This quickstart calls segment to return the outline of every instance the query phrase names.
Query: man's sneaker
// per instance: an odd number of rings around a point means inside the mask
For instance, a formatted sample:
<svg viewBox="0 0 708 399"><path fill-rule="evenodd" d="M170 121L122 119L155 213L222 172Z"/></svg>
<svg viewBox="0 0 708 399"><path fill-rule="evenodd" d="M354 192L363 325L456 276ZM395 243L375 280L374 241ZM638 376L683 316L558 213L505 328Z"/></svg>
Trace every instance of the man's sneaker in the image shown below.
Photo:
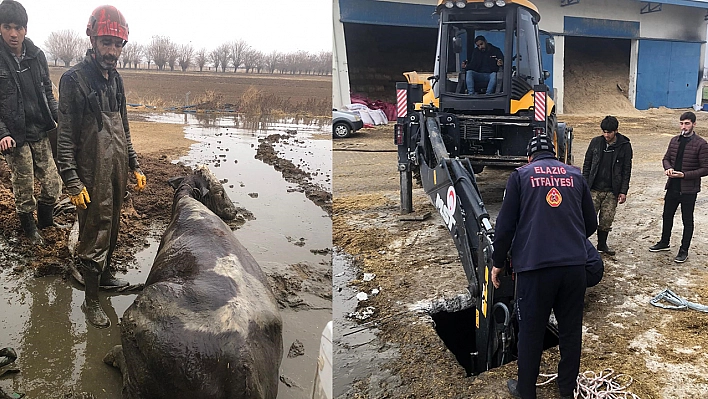
<svg viewBox="0 0 708 399"><path fill-rule="evenodd" d="M654 245L650 247L649 246L649 251L652 252L666 251L670 250L670 247L668 243L659 242Z"/></svg>
<svg viewBox="0 0 708 399"><path fill-rule="evenodd" d="M678 263L682 263L686 261L688 257L688 251L687 251L683 249L679 249L678 253L674 259L675 262Z"/></svg>

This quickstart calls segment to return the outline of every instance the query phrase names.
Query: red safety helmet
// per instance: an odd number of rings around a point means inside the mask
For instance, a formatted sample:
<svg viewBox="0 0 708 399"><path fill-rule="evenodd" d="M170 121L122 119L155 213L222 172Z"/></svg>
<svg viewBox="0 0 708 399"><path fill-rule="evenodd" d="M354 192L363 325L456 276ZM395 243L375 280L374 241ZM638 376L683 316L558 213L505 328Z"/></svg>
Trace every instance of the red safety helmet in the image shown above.
<svg viewBox="0 0 708 399"><path fill-rule="evenodd" d="M89 19L86 30L86 34L91 37L98 36L112 36L120 38L127 42L129 31L127 22L121 12L113 6L108 5L104 5L96 8L92 13Z"/></svg>

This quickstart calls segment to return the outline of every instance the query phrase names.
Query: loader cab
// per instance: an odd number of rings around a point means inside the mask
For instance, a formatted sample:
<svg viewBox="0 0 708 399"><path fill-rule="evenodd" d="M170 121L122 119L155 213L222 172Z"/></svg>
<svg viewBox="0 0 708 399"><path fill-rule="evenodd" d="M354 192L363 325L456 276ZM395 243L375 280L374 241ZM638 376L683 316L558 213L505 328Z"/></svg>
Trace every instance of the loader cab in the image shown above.
<svg viewBox="0 0 708 399"><path fill-rule="evenodd" d="M440 29L435 76L433 83L434 94L439 100L440 109L448 112L470 114L509 115L511 111L511 100L519 100L537 85L543 83L544 75L541 66L541 51L538 38L538 22L540 18L535 10L510 2L504 6L487 7L481 2L468 1L463 8L456 7L449 8L442 6L437 9L440 14ZM497 82L492 93L486 94L485 88L471 89L466 83L466 74L462 67L463 60L470 60L476 46L474 38L484 36L489 44L499 48L503 56L503 65L496 73Z"/></svg>

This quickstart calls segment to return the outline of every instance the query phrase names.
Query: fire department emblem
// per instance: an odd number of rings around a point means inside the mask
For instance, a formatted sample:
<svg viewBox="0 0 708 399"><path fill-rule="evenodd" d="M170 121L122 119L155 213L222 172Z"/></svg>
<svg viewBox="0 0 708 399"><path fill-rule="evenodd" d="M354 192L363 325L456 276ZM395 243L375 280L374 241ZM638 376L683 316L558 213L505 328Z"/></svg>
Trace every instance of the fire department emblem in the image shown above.
<svg viewBox="0 0 708 399"><path fill-rule="evenodd" d="M547 203L552 207L558 207L562 202L562 197L560 192L554 187L547 193L546 197Z"/></svg>

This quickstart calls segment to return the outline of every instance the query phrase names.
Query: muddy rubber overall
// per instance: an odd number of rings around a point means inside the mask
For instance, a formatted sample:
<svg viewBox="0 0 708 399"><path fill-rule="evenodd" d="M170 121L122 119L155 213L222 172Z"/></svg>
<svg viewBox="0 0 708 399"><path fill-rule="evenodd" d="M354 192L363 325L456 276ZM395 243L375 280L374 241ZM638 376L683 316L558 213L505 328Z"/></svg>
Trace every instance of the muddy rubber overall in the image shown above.
<svg viewBox="0 0 708 399"><path fill-rule="evenodd" d="M109 265L117 240L120 223L120 213L126 189L128 174L128 160L127 145L120 112L101 112L102 121L100 130L82 134L82 150L77 155L79 179L85 184L91 200L86 209L77 209L79 224L79 240L76 251L79 259L95 266L97 275L102 275ZM110 272L101 279L103 283L116 284L117 279L111 279Z"/></svg>

